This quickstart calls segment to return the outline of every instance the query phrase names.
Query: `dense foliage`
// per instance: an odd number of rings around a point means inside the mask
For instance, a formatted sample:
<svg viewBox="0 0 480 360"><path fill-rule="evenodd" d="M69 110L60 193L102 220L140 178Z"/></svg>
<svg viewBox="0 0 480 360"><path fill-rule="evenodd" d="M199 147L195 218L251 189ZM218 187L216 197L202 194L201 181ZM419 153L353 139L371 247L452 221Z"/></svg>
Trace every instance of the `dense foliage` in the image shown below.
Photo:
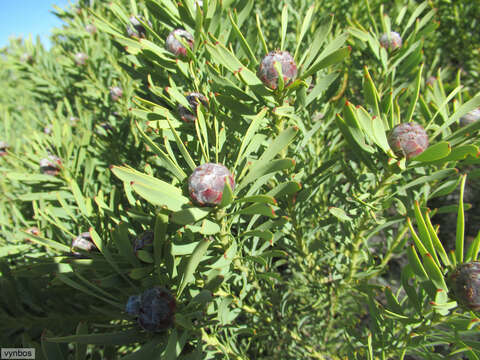
<svg viewBox="0 0 480 360"><path fill-rule="evenodd" d="M0 346L36 348L39 359L479 359L478 316L480 234L474 223L478 209L463 201L478 189L480 87L478 77L480 41L476 29L478 3L462 1L343 1L295 0L286 2L243 0L89 0L55 12L66 24L52 33L52 48L48 51L37 41L14 39L0 54L0 174Z"/></svg>

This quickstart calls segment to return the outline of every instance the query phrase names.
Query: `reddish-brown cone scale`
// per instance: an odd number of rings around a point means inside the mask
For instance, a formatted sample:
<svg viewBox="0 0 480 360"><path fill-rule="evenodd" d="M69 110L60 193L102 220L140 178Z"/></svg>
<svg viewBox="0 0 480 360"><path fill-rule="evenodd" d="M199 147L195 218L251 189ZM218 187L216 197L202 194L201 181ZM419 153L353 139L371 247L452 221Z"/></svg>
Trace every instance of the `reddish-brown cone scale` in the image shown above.
<svg viewBox="0 0 480 360"><path fill-rule="evenodd" d="M257 75L264 84L271 89L275 90L278 86L278 73L274 66L274 62L278 62L281 66L284 84L287 86L297 78L297 66L292 56L286 51L272 51L265 56L260 64Z"/></svg>
<svg viewBox="0 0 480 360"><path fill-rule="evenodd" d="M428 135L422 126L414 122L399 124L392 130L388 138L389 145L396 154L400 156L404 156L409 159L420 154L429 146Z"/></svg>
<svg viewBox="0 0 480 360"><path fill-rule="evenodd" d="M470 310L480 311L480 262L474 260L473 262L462 264L449 276L449 285L453 296L458 303Z"/></svg>
<svg viewBox="0 0 480 360"><path fill-rule="evenodd" d="M235 185L235 181L233 176L227 168L223 164L209 163L205 163L196 168L188 179L188 185L190 197L193 201L201 206L214 206L220 203L222 198L225 183L228 179L231 188L234 189Z"/></svg>

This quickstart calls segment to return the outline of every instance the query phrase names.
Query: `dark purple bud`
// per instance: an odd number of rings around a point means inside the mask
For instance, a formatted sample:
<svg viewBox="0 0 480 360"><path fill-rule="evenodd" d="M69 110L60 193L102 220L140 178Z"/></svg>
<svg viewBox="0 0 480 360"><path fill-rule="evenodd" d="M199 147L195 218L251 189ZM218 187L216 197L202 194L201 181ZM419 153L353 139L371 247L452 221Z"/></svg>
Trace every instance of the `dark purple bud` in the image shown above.
<svg viewBox="0 0 480 360"><path fill-rule="evenodd" d="M139 295L133 295L129 297L129 298L126 305L126 311L129 315L137 317L140 311L141 301L141 296Z"/></svg>
<svg viewBox="0 0 480 360"><path fill-rule="evenodd" d="M181 105L178 106L178 111L180 116L183 121L188 122L194 122L196 119L197 108L200 101L204 107L208 107L208 100L203 94L195 92L190 92L186 97L187 100L190 106L190 109L187 109L185 106Z"/></svg>
<svg viewBox="0 0 480 360"><path fill-rule="evenodd" d="M138 323L144 330L154 332L160 332L173 325L176 306L175 298L172 295L167 289L159 287L155 287L145 291L141 296L141 301L137 319Z"/></svg>
<svg viewBox="0 0 480 360"><path fill-rule="evenodd" d="M88 60L88 55L84 53L80 52L74 55L74 59L77 65L81 66L85 65L87 60Z"/></svg>
<svg viewBox="0 0 480 360"><path fill-rule="evenodd" d="M184 57L187 55L187 51L184 45L177 39L181 39L186 42L186 43L193 51L194 38L191 34L186 31L182 29L176 29L169 34L166 40L166 49L177 57Z"/></svg>
<svg viewBox="0 0 480 360"><path fill-rule="evenodd" d="M394 50L401 47L402 45L402 39L399 33L395 32L391 31L393 32L381 34L380 41L381 46L385 48L390 50Z"/></svg>
<svg viewBox="0 0 480 360"><path fill-rule="evenodd" d="M266 55L261 62L258 70L257 75L264 84L268 87L274 90L278 87L278 73L274 66L274 62L278 62L281 66L284 84L287 86L294 81L297 76L297 67L295 62L293 58L288 51L272 51Z"/></svg>
<svg viewBox="0 0 480 360"><path fill-rule="evenodd" d="M478 121L480 118L480 108L478 108L471 111L465 115L460 118L460 126L463 127Z"/></svg>
<svg viewBox="0 0 480 360"><path fill-rule="evenodd" d="M196 168L188 179L188 183L189 193L192 200L201 206L214 206L220 203L223 195L224 186L226 181L229 181L229 185L233 191L235 186L235 181L233 176L230 172L224 165L215 163L205 163Z"/></svg>
<svg viewBox="0 0 480 360"><path fill-rule="evenodd" d="M388 138L389 145L396 155L408 158L409 159L422 153L429 145L428 135L422 126L414 122L409 122L407 123L399 124L392 130Z"/></svg>
<svg viewBox="0 0 480 360"><path fill-rule="evenodd" d="M135 253L140 250L145 250L151 252L153 252L153 250L154 232L149 230L144 232L134 239L133 245Z"/></svg>
<svg viewBox="0 0 480 360"><path fill-rule="evenodd" d="M128 27L126 29L128 37L145 38L146 36L146 30L145 28L139 20L140 20L145 23L145 19L141 16L137 15L138 16L132 16L129 18L130 24L126 26ZM151 28L152 25L150 21L146 21Z"/></svg>
<svg viewBox="0 0 480 360"><path fill-rule="evenodd" d="M114 86L110 88L110 94L113 101L118 101L123 95L123 90L122 88L117 86Z"/></svg>
<svg viewBox="0 0 480 360"><path fill-rule="evenodd" d="M72 241L71 248L74 249L74 248L83 250L89 252L94 250L98 250L96 246L93 241L89 232L86 232L82 233L78 236Z"/></svg>
<svg viewBox="0 0 480 360"><path fill-rule="evenodd" d="M48 155L48 157L40 160L40 171L41 173L54 176L59 174L60 170L62 164L61 159L56 156L52 155Z"/></svg>
<svg viewBox="0 0 480 360"><path fill-rule="evenodd" d="M24 63L32 64L34 62L33 57L31 54L27 53L23 53L20 58L20 61Z"/></svg>
<svg viewBox="0 0 480 360"><path fill-rule="evenodd" d="M9 147L9 144L3 141L0 141L0 156L4 156L7 155L7 151Z"/></svg>
<svg viewBox="0 0 480 360"><path fill-rule="evenodd" d="M460 265L448 278L452 297L462 306L470 310L476 311L480 311L480 262L475 261Z"/></svg>

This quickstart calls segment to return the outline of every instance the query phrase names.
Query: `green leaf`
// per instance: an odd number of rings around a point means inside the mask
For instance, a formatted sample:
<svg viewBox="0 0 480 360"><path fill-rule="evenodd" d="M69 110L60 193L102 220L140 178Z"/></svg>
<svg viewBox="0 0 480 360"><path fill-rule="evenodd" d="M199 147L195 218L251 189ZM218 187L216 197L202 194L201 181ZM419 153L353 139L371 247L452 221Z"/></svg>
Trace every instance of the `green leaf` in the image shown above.
<svg viewBox="0 0 480 360"><path fill-rule="evenodd" d="M411 245L407 247L407 255L409 264L416 275L420 277L421 280L426 280L428 277L415 249L413 245Z"/></svg>
<svg viewBox="0 0 480 360"><path fill-rule="evenodd" d="M407 223L409 227L412 237L416 246L422 257L427 253L427 249L426 248L420 239L415 231L411 222L410 218L407 218Z"/></svg>
<svg viewBox="0 0 480 360"><path fill-rule="evenodd" d="M350 222L351 220L351 219L343 209L335 207L329 207L328 210L331 214L341 221L343 222L345 221Z"/></svg>
<svg viewBox="0 0 480 360"><path fill-rule="evenodd" d="M288 7L286 2L282 9L281 20L281 26L280 37L281 41L280 46L280 50L284 50L286 36L288 24Z"/></svg>
<svg viewBox="0 0 480 360"><path fill-rule="evenodd" d="M426 162L430 162L442 159L446 157L450 154L451 150L450 144L447 142L440 142L430 146L424 151L420 154L416 156L411 159L413 161Z"/></svg>
<svg viewBox="0 0 480 360"><path fill-rule="evenodd" d="M223 189L221 202L220 203L218 206L221 208L225 207L229 205L233 202L234 198L234 195L230 185L229 181L225 181L224 189Z"/></svg>
<svg viewBox="0 0 480 360"><path fill-rule="evenodd" d="M310 26L313 15L315 9L315 5L311 5L307 11L306 15L303 19L301 29L296 41L297 46L294 55L294 59L297 64L298 62L298 52L299 52L302 41L306 33Z"/></svg>
<svg viewBox="0 0 480 360"><path fill-rule="evenodd" d="M183 274L181 280L177 293L177 298L181 298L180 297L186 285L190 282L194 280L194 274L198 266L203 259L207 251L209 246L210 246L211 240L207 239L202 239L195 248L191 256L188 261L187 265Z"/></svg>
<svg viewBox="0 0 480 360"><path fill-rule="evenodd" d="M467 252L465 259L465 262L473 261L477 261L479 252L480 250L480 230L477 235L470 245Z"/></svg>
<svg viewBox="0 0 480 360"><path fill-rule="evenodd" d="M271 160L279 153L288 146L288 145L294 138L297 134L298 128L291 127L281 132L273 141L257 161L254 162L245 178L240 182L236 191L237 193L251 182L255 180L260 176L259 174L266 174L273 171L277 171L288 168L294 165L294 161L291 159L283 159L275 161L270 164Z"/></svg>
<svg viewBox="0 0 480 360"><path fill-rule="evenodd" d="M448 293L448 288L445 282L443 275L432 256L428 253L423 256L423 262L425 270L428 275L429 279L433 282L437 289L441 289Z"/></svg>
<svg viewBox="0 0 480 360"><path fill-rule="evenodd" d="M417 226L419 232L419 236L422 243L425 247L428 253L433 254L434 259L437 265L440 266L440 263L435 251L430 235L421 210L418 201L415 201L414 210Z"/></svg>
<svg viewBox="0 0 480 360"><path fill-rule="evenodd" d="M314 64L299 77L299 79L305 79L314 74L320 70L325 68L331 65L340 64L350 53L351 49L348 47L344 47L324 57L319 60Z"/></svg>
<svg viewBox="0 0 480 360"><path fill-rule="evenodd" d="M463 201L464 197L464 192L466 180L466 174L462 176L460 188L459 204L457 217L456 238L455 256L458 263L463 263L464 253L464 230L465 224L464 209L464 205Z"/></svg>
<svg viewBox="0 0 480 360"><path fill-rule="evenodd" d="M253 230L242 233L240 236L243 237L257 237L261 238L265 240L271 244L273 243L273 239L274 237L273 233L267 230L266 231L256 230Z"/></svg>
<svg viewBox="0 0 480 360"><path fill-rule="evenodd" d="M410 102L406 117L405 116L404 122L411 122L412 117L415 109L415 107L418 101L420 92L420 88L422 81L422 75L424 64L422 64L417 73L417 76L415 82L415 89L414 96L413 100L410 100Z"/></svg>
<svg viewBox="0 0 480 360"><path fill-rule="evenodd" d="M77 344L79 343L75 344L75 360L85 360L87 356L87 351L88 347L84 344ZM76 334L77 335L87 335L88 333L88 326L86 322L80 322L77 327Z"/></svg>
<svg viewBox="0 0 480 360"><path fill-rule="evenodd" d="M123 345L137 342L142 340L146 336L140 333L136 330L130 330L125 332L103 333L99 333L84 335L76 335L61 337L46 337L47 342L60 343L93 344L98 345Z"/></svg>
<svg viewBox="0 0 480 360"><path fill-rule="evenodd" d="M276 199L271 196L265 195L255 195L253 196L249 196L237 199L235 202L238 203L252 202L259 203L264 203L273 205L277 205Z"/></svg>
<svg viewBox="0 0 480 360"><path fill-rule="evenodd" d="M275 213L274 208L267 204L257 203L256 203L252 205L242 209L236 212L235 214L248 215L257 215L255 214L263 215L268 217L273 218L277 216Z"/></svg>
<svg viewBox="0 0 480 360"><path fill-rule="evenodd" d="M133 190L147 201L155 205L164 206L171 210L176 211L181 209L191 201L188 198L181 195L181 190L163 181L137 171L131 168L114 166L111 170L119 179L130 184Z"/></svg>
<svg viewBox="0 0 480 360"><path fill-rule="evenodd" d="M245 52L249 58L251 65L257 65L257 60L250 46L241 32L237 24L235 23L233 18L230 12L229 13L229 18L232 25L234 34L236 35L240 42L240 44Z"/></svg>
<svg viewBox="0 0 480 360"><path fill-rule="evenodd" d="M209 213L213 211L213 209L209 207L199 207L193 206L195 207L189 207L178 211L171 214L170 217L171 221L177 224L182 225L193 224L207 217Z"/></svg>
<svg viewBox="0 0 480 360"><path fill-rule="evenodd" d="M433 244L436 251L442 260L443 264L446 266L451 266L448 256L431 222L431 220L428 211L425 215L426 224Z"/></svg>
<svg viewBox="0 0 480 360"><path fill-rule="evenodd" d="M183 181L187 176L177 163L176 159L173 159L166 153L155 143L153 142L139 126L138 122L135 122L136 127L139 132L141 136L152 150L154 152L158 155L162 162L162 165L174 175L178 180Z"/></svg>

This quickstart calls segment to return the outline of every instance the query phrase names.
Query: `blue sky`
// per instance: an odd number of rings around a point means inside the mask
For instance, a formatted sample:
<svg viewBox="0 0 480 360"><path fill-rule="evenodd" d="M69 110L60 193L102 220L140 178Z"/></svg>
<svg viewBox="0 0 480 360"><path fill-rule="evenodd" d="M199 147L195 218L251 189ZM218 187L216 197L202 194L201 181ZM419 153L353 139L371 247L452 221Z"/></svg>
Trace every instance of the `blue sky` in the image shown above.
<svg viewBox="0 0 480 360"><path fill-rule="evenodd" d="M51 13L54 4L65 9L69 4L69 0L0 0L1 5L0 16L0 47L7 45L9 37L13 35L17 36L21 36L25 38L31 33L34 41L37 35L41 35L42 43L48 47L49 43L48 39L50 31L53 27L59 27L62 23L56 16Z"/></svg>

